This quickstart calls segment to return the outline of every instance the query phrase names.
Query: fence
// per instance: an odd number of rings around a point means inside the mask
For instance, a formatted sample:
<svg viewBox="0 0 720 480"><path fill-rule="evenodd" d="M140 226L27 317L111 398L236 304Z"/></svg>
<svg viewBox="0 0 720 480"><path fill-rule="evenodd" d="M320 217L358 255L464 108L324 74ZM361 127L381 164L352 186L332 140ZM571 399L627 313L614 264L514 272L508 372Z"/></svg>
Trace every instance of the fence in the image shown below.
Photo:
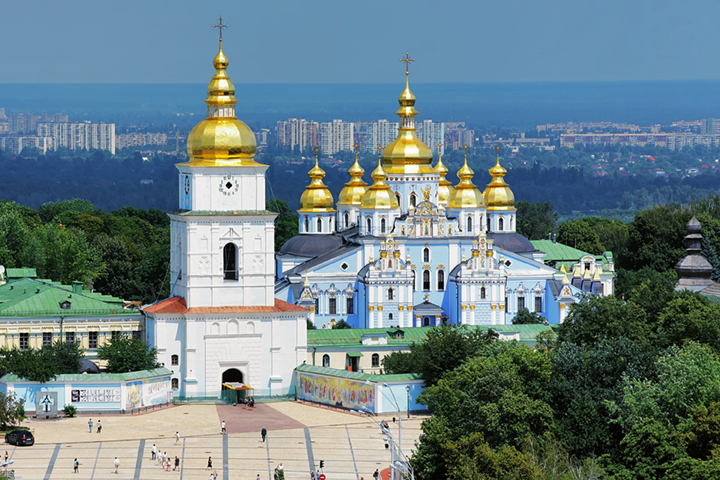
<svg viewBox="0 0 720 480"><path fill-rule="evenodd" d="M190 396L181 396L176 394L174 398L175 404L200 403L228 404L237 403L242 403L249 396L253 397L256 403L266 403L282 401L293 401L297 400L297 390L295 386L281 389L276 388L272 389L238 390L227 389L214 392L203 392Z"/></svg>

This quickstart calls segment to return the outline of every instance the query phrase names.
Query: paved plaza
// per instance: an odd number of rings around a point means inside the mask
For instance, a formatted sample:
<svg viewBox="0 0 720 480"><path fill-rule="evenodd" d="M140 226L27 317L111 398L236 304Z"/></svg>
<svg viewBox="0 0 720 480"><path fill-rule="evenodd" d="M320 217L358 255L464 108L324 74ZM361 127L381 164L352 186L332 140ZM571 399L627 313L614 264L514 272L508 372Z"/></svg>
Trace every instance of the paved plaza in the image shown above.
<svg viewBox="0 0 720 480"><path fill-rule="evenodd" d="M283 463L286 479L309 479L312 466L317 468L321 459L325 462L324 473L327 479L370 480L375 469L383 470L389 466L390 454L373 419L358 414L341 412L295 402L260 404L252 409L227 405L188 405L173 407L139 415L100 415L47 421L29 420L24 425L31 427L37 443L30 447L5 446L14 462L15 477L22 480L98 479L208 479L212 472L206 469L209 456L219 479L240 479L255 480L259 473L261 480L272 479L272 472L278 464ZM420 434L421 417L414 416L403 421L403 449L409 451ZM172 460L177 455L181 461L179 471L163 471L156 461L151 460L151 450L153 443ZM392 414L375 418L389 421L391 433L397 436L397 424L392 424ZM264 425L269 432L264 444L259 433ZM73 473L73 462L76 457L80 463L79 473ZM220 433L221 420L226 420L227 436ZM119 473L115 475L114 460L116 456L120 461ZM93 433L88 433L88 421L91 417L94 424ZM95 433L98 419L103 424L102 433ZM176 430L182 435L178 443L175 438Z"/></svg>

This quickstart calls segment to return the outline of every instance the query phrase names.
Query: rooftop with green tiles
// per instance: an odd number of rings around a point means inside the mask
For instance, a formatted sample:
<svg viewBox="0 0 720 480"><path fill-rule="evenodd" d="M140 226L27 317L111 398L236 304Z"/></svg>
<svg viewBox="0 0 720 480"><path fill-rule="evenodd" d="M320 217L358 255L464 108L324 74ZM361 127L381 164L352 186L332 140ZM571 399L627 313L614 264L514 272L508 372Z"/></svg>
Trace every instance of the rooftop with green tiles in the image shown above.
<svg viewBox="0 0 720 480"><path fill-rule="evenodd" d="M154 369L123 373L69 374L61 374L55 376L52 382L89 382L112 381L130 381L172 375L172 371L164 367ZM27 380L9 372L0 378L0 382L23 382Z"/></svg>
<svg viewBox="0 0 720 480"><path fill-rule="evenodd" d="M613 256L611 252L607 251L600 255L594 255L564 244L545 239L546 240L531 240L531 242L536 249L541 251L546 254L544 261L545 263L555 265L558 269L562 263L569 267L576 263L582 258L586 256L591 256L604 265L613 261Z"/></svg>
<svg viewBox="0 0 720 480"><path fill-rule="evenodd" d="M15 317L46 317L111 316L142 316L138 310L126 308L123 300L115 297L83 289L80 284L66 285L54 281L31 278L24 278L0 285L0 318Z"/></svg>
<svg viewBox="0 0 720 480"><path fill-rule="evenodd" d="M301 364L296 368L297 372L318 374L363 381L370 381L376 383L399 382L417 380L422 380L421 374L414 373L402 374L374 374L350 371L328 367L324 367L305 364Z"/></svg>
<svg viewBox="0 0 720 480"><path fill-rule="evenodd" d="M438 327L412 327L403 329L396 328L352 329L330 329L308 330L307 335L308 347L344 347L349 348L363 346L362 342L363 336L387 335L387 346L407 346L414 342L421 342L430 330ZM485 326L468 326L468 328L484 331L491 329L505 336L517 334L521 343L534 344L538 334L553 328L547 325L487 325Z"/></svg>

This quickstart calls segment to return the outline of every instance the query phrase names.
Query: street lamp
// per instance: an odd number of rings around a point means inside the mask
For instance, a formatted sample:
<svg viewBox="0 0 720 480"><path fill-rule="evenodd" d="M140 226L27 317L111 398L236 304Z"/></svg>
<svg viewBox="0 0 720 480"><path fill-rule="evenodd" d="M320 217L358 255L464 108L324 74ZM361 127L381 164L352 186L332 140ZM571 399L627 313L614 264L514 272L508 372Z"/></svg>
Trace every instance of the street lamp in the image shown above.
<svg viewBox="0 0 720 480"><path fill-rule="evenodd" d="M405 389L407 394L407 417L409 420L410 416L410 385L406 385Z"/></svg>

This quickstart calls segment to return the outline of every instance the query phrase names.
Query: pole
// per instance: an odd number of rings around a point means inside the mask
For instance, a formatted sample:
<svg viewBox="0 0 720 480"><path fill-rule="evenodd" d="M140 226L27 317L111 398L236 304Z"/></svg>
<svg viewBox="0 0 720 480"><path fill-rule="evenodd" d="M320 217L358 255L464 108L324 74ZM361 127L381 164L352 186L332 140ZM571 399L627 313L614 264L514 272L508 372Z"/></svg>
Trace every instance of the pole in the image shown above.
<svg viewBox="0 0 720 480"><path fill-rule="evenodd" d="M407 417L409 420L410 416L410 390L409 386L410 385L406 386L407 400Z"/></svg>

